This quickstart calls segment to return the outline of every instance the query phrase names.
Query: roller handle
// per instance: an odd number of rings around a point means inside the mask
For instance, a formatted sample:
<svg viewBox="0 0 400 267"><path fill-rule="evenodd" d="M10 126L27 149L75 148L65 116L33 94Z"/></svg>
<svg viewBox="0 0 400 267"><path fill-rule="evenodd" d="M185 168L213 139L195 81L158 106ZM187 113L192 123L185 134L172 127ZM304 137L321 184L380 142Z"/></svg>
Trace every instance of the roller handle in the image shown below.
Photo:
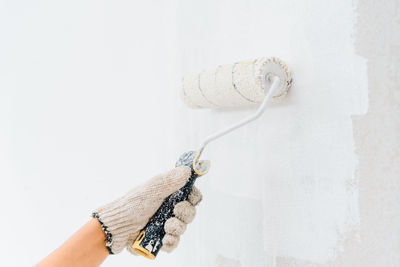
<svg viewBox="0 0 400 267"><path fill-rule="evenodd" d="M199 175L193 170L193 161L195 160L196 152L191 151L185 153L180 157L175 166L178 167L183 165L191 167L191 175L186 184L182 188L168 196L144 228L140 232L132 246L135 251L146 258L155 259L162 246L162 240L165 235L164 225L169 218L174 217L174 208L176 204L187 199L192 190L193 185L196 179Z"/></svg>

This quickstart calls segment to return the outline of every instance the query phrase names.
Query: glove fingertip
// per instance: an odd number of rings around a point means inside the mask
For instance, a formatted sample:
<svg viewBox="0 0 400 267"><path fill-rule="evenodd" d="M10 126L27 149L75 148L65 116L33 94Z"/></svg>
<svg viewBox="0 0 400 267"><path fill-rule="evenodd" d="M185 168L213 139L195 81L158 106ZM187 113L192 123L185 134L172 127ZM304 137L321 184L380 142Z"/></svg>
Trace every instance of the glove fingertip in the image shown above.
<svg viewBox="0 0 400 267"><path fill-rule="evenodd" d="M201 202L202 198L202 194L198 188L194 186L193 186L192 190L188 197L188 201L194 206L198 205Z"/></svg>
<svg viewBox="0 0 400 267"><path fill-rule="evenodd" d="M177 218L175 217L171 217L171 218L167 220L164 226L164 229L167 234L178 236L182 235L185 232L186 228L186 224Z"/></svg>
<svg viewBox="0 0 400 267"><path fill-rule="evenodd" d="M166 234L163 239L162 241L163 245L162 250L167 251L165 252L170 252L177 247L177 246L179 242L179 236L172 235L170 234Z"/></svg>
<svg viewBox="0 0 400 267"><path fill-rule="evenodd" d="M183 222L187 224L192 222L194 218L196 213L196 209L195 208L190 202L186 201L182 201L182 202L177 203L174 208L174 213L177 218Z"/></svg>
<svg viewBox="0 0 400 267"><path fill-rule="evenodd" d="M175 248L176 247L172 246L163 245L161 249L162 250L168 253L171 253Z"/></svg>

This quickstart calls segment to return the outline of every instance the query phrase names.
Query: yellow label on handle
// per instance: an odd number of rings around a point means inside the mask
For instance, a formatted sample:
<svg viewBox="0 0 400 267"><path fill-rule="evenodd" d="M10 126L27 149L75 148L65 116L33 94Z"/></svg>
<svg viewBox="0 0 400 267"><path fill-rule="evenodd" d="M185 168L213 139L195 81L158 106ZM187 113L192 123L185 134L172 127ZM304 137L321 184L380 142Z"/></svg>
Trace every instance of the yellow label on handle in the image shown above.
<svg viewBox="0 0 400 267"><path fill-rule="evenodd" d="M141 241L144 239L145 235L145 230L142 230L139 234L135 241L132 245L132 248L139 254L149 259L155 259L156 256L149 251L145 248L140 245Z"/></svg>

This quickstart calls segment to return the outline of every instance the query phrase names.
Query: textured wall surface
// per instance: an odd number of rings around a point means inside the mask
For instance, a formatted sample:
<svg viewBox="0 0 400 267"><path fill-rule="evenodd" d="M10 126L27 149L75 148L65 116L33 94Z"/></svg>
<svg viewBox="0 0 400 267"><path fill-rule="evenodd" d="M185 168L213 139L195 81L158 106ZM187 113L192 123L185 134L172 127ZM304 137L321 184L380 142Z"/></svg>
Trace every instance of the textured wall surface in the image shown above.
<svg viewBox="0 0 400 267"><path fill-rule="evenodd" d="M180 80L184 74L261 56L277 56L287 62L293 72L294 86L282 103L272 105L259 120L210 145L202 156L212 161L211 172L197 182L204 196L195 220L187 229L177 250L172 255L160 254L156 263L124 253L109 258L103 266L209 266L218 267L291 266L295 267L350 266L400 266L400 53L400 3L396 0L380 2L370 0L312 1L188 1L94 1L42 2L20 1L0 2L0 139L0 196L2 240L0 250L6 252L0 263L6 266L32 265L62 242L87 220L92 209L119 196L127 189L171 167L182 152L196 148L203 138L214 131L251 113L253 109L189 110L178 97Z"/></svg>
<svg viewBox="0 0 400 267"><path fill-rule="evenodd" d="M307 1L307 5L300 1L253 2L235 1L224 2L204 1L196 4L181 1L178 10L177 35L179 47L178 52L183 72L203 69L217 65L262 56L277 56L286 61L293 71L294 85L286 100L282 104L273 105L260 120L210 145L203 156L211 159L213 166L208 176L200 182L205 194L205 200L199 211L199 217L193 226L194 230L184 237L183 242L193 232L201 242L194 244L196 252L194 266L224 266L224 261L240 262L240 266L285 266L297 261L315 264L324 264L334 259L343 247L342 240L352 233L360 223L357 169L358 162L353 134L352 116L365 113L368 106L366 60L356 53L354 41L356 13L352 2ZM188 121L184 126L180 124L183 142L190 146L209 133L253 112L249 110L184 111L177 112L178 121ZM182 259L185 264L191 263L193 258ZM181 249L187 254L191 248L186 246ZM207 235L202 234L206 228Z"/></svg>

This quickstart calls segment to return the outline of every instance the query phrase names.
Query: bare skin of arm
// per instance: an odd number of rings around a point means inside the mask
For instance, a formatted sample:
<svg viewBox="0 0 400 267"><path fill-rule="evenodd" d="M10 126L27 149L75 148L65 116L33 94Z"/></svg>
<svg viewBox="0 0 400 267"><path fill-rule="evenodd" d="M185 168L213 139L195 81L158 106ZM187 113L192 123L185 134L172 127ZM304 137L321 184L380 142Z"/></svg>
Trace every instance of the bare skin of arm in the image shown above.
<svg viewBox="0 0 400 267"><path fill-rule="evenodd" d="M124 249L133 254L136 255L131 246L132 242L147 223L163 202L165 198L186 184L191 174L191 168L187 166L181 166L162 174L156 176L141 185L134 188L123 196L97 209L92 214L93 218L81 228L60 247L53 252L36 265L36 267L97 267L104 261L109 254L109 250L114 254L118 254ZM195 206L200 202L202 197L200 192L197 188L193 187L192 191L187 200L177 203L174 208L174 217L169 218L166 223L165 234L163 241L163 250L170 252L178 245L179 237L186 230L186 225L192 221L195 215ZM106 230L110 236L106 242L106 235L99 221L106 227L112 230ZM117 229L117 231L111 231Z"/></svg>
<svg viewBox="0 0 400 267"><path fill-rule="evenodd" d="M95 219L91 219L60 247L53 252L35 266L38 267L68 267L72 266L79 267L92 267L99 266L109 254L109 253L105 245L105 235L99 222Z"/></svg>

